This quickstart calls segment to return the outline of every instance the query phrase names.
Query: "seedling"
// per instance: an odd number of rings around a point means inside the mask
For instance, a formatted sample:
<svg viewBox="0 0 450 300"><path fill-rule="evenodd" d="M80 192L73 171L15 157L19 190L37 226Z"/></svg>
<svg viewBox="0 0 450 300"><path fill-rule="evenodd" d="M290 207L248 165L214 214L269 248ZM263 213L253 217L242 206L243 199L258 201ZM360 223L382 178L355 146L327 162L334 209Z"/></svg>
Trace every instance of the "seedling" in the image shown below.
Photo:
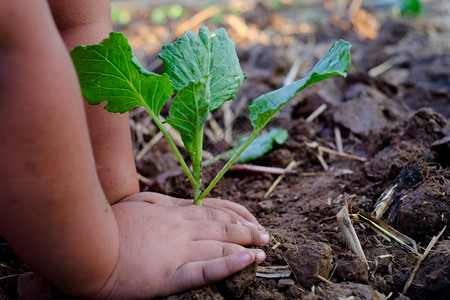
<svg viewBox="0 0 450 300"><path fill-rule="evenodd" d="M224 102L235 98L242 82L246 76L241 69L235 49L235 43L230 39L223 27L211 32L205 27L201 27L198 35L189 31L175 42L164 46L159 56L164 61L164 73L160 75L150 72L141 66L123 34L114 32L99 44L75 47L71 54L79 79L83 95L91 105L106 101L105 109L111 112L123 113L131 110L138 106L143 106L166 138L193 187L193 203L199 205L226 172L258 135L275 114L279 111L297 94L308 86L335 75L345 76L350 64L350 44L344 40L337 41L308 74L302 79L254 99L249 107L251 123L254 131L240 146L208 186L202 191L202 167L203 129L209 113L221 107ZM191 160L192 167L191 171L160 119L160 111L175 91L177 92L170 105L167 123L179 132Z"/></svg>

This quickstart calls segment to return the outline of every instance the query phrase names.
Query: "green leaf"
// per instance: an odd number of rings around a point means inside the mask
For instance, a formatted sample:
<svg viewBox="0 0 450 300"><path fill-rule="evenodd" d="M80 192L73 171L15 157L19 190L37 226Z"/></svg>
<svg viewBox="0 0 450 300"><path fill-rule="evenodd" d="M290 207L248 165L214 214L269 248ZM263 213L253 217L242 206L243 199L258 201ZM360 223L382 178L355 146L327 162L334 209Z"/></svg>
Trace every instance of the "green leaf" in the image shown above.
<svg viewBox="0 0 450 300"><path fill-rule="evenodd" d="M421 10L421 4L419 0L399 0L399 4L400 10L402 15L408 15L408 14L412 15L416 15L420 14Z"/></svg>
<svg viewBox="0 0 450 300"><path fill-rule="evenodd" d="M163 49L159 56L164 62L164 72L169 75L176 90L178 91L192 82L198 82L204 75L210 75L211 102L209 110L212 111L220 107L226 101L234 99L243 80L246 76L241 69L238 58L236 54L234 41L230 40L225 30L220 28L211 33L207 27L201 27L198 35L189 31L175 42L171 44L163 46Z"/></svg>
<svg viewBox="0 0 450 300"><path fill-rule="evenodd" d="M269 152L273 149L275 143L281 145L285 143L288 137L288 132L284 129L272 129L267 133L259 136L254 139L250 144L242 153L236 161L238 163L244 163L261 157ZM248 138L240 138L238 141L238 146L233 149L230 154L233 155Z"/></svg>
<svg viewBox="0 0 450 300"><path fill-rule="evenodd" d="M296 95L308 86L315 83L319 82L332 76L337 75L345 77L351 62L350 55L350 44L343 40L334 43L330 50L325 54L308 74L302 79L294 82L275 91L270 92L254 99L249 107L251 122L255 130L259 130L266 125L273 116L280 110Z"/></svg>
<svg viewBox="0 0 450 300"><path fill-rule="evenodd" d="M199 82L192 82L187 86L180 90L176 97L172 101L169 111L169 117L167 118L167 122L180 133L183 142L188 152L193 156L199 151L199 146L201 151L200 139L203 135L203 128L209 113L209 100L211 96L209 86L210 82L208 76L203 76Z"/></svg>
<svg viewBox="0 0 450 300"><path fill-rule="evenodd" d="M173 88L169 76L154 74L144 69L139 63L132 51L125 36L121 33L111 32L109 36L99 44L84 46L78 46L70 53L75 66L79 79L83 95L90 104L98 104L102 102L107 101L106 109L111 112L117 112L124 113L138 106L143 106L149 108L157 117L168 99L173 93Z"/></svg>

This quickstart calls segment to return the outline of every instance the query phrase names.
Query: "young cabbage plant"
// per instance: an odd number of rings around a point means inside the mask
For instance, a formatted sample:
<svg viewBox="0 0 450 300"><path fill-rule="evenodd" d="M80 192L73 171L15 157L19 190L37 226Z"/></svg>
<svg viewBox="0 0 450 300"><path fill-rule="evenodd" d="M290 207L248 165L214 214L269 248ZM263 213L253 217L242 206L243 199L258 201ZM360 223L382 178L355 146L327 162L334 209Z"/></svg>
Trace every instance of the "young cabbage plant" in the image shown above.
<svg viewBox="0 0 450 300"><path fill-rule="evenodd" d="M164 70L162 76L151 72L141 66L123 34L114 32L99 44L75 47L71 54L79 79L83 95L91 105L107 102L104 108L111 112L123 113L131 110L138 106L143 106L166 138L193 187L194 204L199 205L226 172L239 158L275 114L279 111L297 94L308 86L335 75L345 76L350 64L350 44L342 40L336 42L303 79L254 99L249 108L253 133L232 152L232 156L208 186L202 191L202 155L204 126L210 112L220 108L225 101L235 99L240 86L246 76L240 66L234 43L222 27L212 32L205 27L201 27L198 35L188 32L173 43L165 46L159 56L164 61ZM174 91L178 92L170 104L167 123L179 132L186 149L190 156L192 167L192 172L162 123L160 116L161 110L168 100L173 95Z"/></svg>

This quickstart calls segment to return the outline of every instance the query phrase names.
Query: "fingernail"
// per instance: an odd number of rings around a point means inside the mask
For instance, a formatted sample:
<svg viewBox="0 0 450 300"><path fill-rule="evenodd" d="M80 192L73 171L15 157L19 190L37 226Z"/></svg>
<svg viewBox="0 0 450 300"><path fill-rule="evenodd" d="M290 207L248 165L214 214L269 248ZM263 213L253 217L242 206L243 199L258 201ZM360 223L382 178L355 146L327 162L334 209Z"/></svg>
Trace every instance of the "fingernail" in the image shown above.
<svg viewBox="0 0 450 300"><path fill-rule="evenodd" d="M256 257L258 261L258 262L262 262L266 259L266 255L265 252L261 251L258 251L256 255Z"/></svg>
<svg viewBox="0 0 450 300"><path fill-rule="evenodd" d="M263 244L268 244L270 241L270 235L266 233L262 233L264 234L261 234L261 240Z"/></svg>
<svg viewBox="0 0 450 300"><path fill-rule="evenodd" d="M251 254L247 252L242 252L239 257L240 261L244 264L248 264L252 262L253 260L253 258Z"/></svg>

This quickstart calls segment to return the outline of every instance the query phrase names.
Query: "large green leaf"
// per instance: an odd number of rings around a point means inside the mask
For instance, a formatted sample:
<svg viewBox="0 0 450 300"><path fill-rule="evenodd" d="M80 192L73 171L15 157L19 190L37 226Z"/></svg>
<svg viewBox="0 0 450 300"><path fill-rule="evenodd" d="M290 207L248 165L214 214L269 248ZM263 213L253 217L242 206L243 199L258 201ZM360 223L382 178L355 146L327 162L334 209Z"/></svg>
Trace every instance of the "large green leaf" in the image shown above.
<svg viewBox="0 0 450 300"><path fill-rule="evenodd" d="M272 150L275 143L279 145L284 144L288 138L288 134L287 130L283 129L272 129L265 134L259 136L254 139L250 144L242 153L236 161L236 163L244 163L261 157ZM240 138L238 141L238 146L233 149L230 154L233 155L238 151L240 147L248 138Z"/></svg>
<svg viewBox="0 0 450 300"><path fill-rule="evenodd" d="M169 76L154 74L146 70L140 65L126 39L122 33L111 32L109 37L98 44L85 46L78 46L70 53L75 66L79 79L83 95L90 104L98 104L102 102L107 101L106 109L111 112L118 112L123 113L132 109L138 106L143 106L148 107L157 117L168 99L173 93L173 88Z"/></svg>
<svg viewBox="0 0 450 300"><path fill-rule="evenodd" d="M351 62L350 55L350 44L343 40L334 43L331 49L325 54L308 74L302 79L294 82L275 91L270 92L254 99L249 107L251 122L255 130L259 130L266 125L271 118L280 110L296 95L308 86L321 81L335 75L346 76L346 74Z"/></svg>
<svg viewBox="0 0 450 300"><path fill-rule="evenodd" d="M169 75L176 90L178 91L192 82L198 82L204 75L210 75L211 102L209 110L212 111L218 108L226 101L234 99L245 76L240 66L238 58L236 54L234 41L230 40L225 30L220 28L211 33L206 27L201 27L198 35L189 31L175 42L171 44L163 46L163 49L159 56L164 62L164 72Z"/></svg>
<svg viewBox="0 0 450 300"><path fill-rule="evenodd" d="M170 105L169 114L167 121L171 126L179 132L187 150L191 155L191 157L196 155L197 152L201 151L202 145L203 127L209 114L210 92L209 86L210 82L208 76L204 76L197 82L192 82L187 86L181 89Z"/></svg>

